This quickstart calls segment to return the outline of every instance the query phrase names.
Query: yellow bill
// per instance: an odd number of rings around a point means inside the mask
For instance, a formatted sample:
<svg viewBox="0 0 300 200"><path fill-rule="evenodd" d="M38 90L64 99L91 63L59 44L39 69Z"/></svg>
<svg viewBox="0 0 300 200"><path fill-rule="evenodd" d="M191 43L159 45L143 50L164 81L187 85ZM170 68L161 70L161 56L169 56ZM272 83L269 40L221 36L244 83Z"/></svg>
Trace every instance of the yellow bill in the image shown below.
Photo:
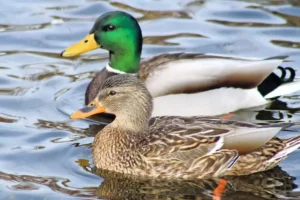
<svg viewBox="0 0 300 200"><path fill-rule="evenodd" d="M93 115L103 113L105 112L105 108L101 106L101 105L96 98L94 101L93 101L85 107L80 109L76 111L72 114L71 114L70 118L73 119L80 119L89 117Z"/></svg>
<svg viewBox="0 0 300 200"><path fill-rule="evenodd" d="M72 57L77 56L82 54L93 50L102 47L95 41L94 34L90 34L77 43L71 46L64 50L61 54L62 57Z"/></svg>

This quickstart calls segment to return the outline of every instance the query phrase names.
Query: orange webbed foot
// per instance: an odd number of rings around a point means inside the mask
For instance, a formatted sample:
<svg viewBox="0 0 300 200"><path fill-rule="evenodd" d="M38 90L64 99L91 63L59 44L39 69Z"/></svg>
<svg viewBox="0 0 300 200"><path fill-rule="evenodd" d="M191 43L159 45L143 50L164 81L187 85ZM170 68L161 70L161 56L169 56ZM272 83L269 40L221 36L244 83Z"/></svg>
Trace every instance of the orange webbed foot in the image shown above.
<svg viewBox="0 0 300 200"><path fill-rule="evenodd" d="M226 185L227 185L227 181L224 179L220 179L219 182L219 184L216 189L215 188L213 195L214 193L213 200L221 200L222 195L225 191Z"/></svg>

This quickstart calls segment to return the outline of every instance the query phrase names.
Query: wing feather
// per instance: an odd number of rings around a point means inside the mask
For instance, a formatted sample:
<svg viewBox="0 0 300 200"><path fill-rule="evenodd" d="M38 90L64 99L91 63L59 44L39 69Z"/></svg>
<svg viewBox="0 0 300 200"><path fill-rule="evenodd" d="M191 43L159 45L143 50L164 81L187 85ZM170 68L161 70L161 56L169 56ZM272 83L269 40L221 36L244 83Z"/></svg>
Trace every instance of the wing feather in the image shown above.
<svg viewBox="0 0 300 200"><path fill-rule="evenodd" d="M207 123L201 120L208 118L198 117L157 117L151 119L150 123L149 136L144 139L141 143L141 151L145 157L162 157L166 159L174 159L183 160L188 163L200 157L218 150L222 147L224 142L223 137L224 136L231 133L234 130L228 125L221 127L216 123Z"/></svg>

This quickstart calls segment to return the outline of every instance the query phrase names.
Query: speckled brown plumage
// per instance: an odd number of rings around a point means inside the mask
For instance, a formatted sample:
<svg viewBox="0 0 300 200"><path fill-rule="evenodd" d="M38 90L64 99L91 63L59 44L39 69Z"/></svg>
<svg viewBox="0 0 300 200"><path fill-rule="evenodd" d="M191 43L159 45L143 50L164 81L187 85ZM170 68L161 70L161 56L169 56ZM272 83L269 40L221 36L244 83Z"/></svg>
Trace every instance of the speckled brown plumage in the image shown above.
<svg viewBox="0 0 300 200"><path fill-rule="evenodd" d="M97 149L93 148L94 159L97 167L130 174L165 178L168 177L174 177L187 179L204 178L227 175L245 175L267 170L276 166L282 159L275 162L269 163L267 161L286 147L286 140L282 140L275 138L270 141L260 148L248 154L240 156L235 163L235 160L238 156L238 152L233 150L221 150L209 155L205 155L217 145L221 137L225 137L231 130L231 125L237 124L243 126L242 122L225 123L221 126L228 126L227 129L218 127L218 125L222 124L222 120L213 119L213 124L209 124L209 119L201 117L197 118L200 121L188 119L180 122L194 121L187 125L178 123L181 121L171 117L163 117L162 119L166 119L167 124L162 124L163 120L158 120L150 126L148 134L143 140L136 139L128 134L121 130L111 129L108 127L102 131L112 131L111 138L106 138L101 132L102 137L96 137L93 145L97 146ZM115 155L121 156L113 159L100 153L109 151ZM245 122L244 127L251 126ZM233 164L232 169L227 168ZM167 123L171 121L175 124ZM252 126L258 128L256 124ZM298 142L300 138L296 138ZM132 150L130 153L128 149ZM133 142L140 141L137 143Z"/></svg>
<svg viewBox="0 0 300 200"><path fill-rule="evenodd" d="M224 176L229 175L245 175L267 170L274 167L290 153L300 146L300 136L286 140L276 138L270 139L283 127L287 127L293 125L288 123L269 125L259 125L207 117L180 117L172 116L151 118L152 102L151 95L142 82L130 75L115 75L106 80L94 101L85 108L80 110L78 115L83 112L90 112L97 114L93 109L98 109L102 112L112 113L116 116L115 120L100 131L95 137L93 144L93 159L97 168L136 176L166 178L177 178L189 180ZM250 141L255 145L245 145ZM242 148L239 144L245 144Z"/></svg>

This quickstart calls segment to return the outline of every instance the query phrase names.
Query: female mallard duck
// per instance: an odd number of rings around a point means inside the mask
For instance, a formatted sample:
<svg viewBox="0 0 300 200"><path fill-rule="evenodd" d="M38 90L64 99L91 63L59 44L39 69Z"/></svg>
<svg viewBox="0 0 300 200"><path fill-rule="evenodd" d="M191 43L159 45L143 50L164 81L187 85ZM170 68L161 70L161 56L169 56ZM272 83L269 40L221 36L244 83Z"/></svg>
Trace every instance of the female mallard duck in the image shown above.
<svg viewBox="0 0 300 200"><path fill-rule="evenodd" d="M71 115L71 119L82 118L101 113L110 113L116 116L115 120L98 132L93 143L92 151L94 162L97 168L131 175L166 178L196 179L229 175L245 175L273 168L289 154L300 146L300 136L286 140L282 140L273 137L283 128L292 124L266 125L262 126L233 121L226 121L214 118L200 117L176 117L168 116L151 118L152 100L150 93L141 81L130 75L116 75L109 78L104 82L101 90L97 92L97 97L86 106ZM179 104L176 110L180 110L181 106Z"/></svg>
<svg viewBox="0 0 300 200"><path fill-rule="evenodd" d="M117 11L115 12L109 12L99 17L96 21L88 36L78 43L68 48L62 52L62 57L70 57L79 55L97 48L102 48L109 51L109 64L97 74L88 86L85 97L85 103L87 104L95 98L99 89L106 78L116 74L129 73L138 73L139 78L144 81L147 87L154 99L154 109L153 116L176 115L187 116L204 115L209 116L223 114L241 109L263 105L267 103L267 99L286 94L300 90L300 82L293 82L295 75L295 71L291 68L280 68L282 72L282 77L280 78L272 72L282 63L284 57L276 57L263 60L252 60L241 58L226 57L217 55L181 53L159 55L140 63L140 59L142 47L142 33L139 25L135 18L124 12ZM180 110L175 108L180 104L186 104L190 106ZM285 80L286 70L290 71L291 76Z"/></svg>

